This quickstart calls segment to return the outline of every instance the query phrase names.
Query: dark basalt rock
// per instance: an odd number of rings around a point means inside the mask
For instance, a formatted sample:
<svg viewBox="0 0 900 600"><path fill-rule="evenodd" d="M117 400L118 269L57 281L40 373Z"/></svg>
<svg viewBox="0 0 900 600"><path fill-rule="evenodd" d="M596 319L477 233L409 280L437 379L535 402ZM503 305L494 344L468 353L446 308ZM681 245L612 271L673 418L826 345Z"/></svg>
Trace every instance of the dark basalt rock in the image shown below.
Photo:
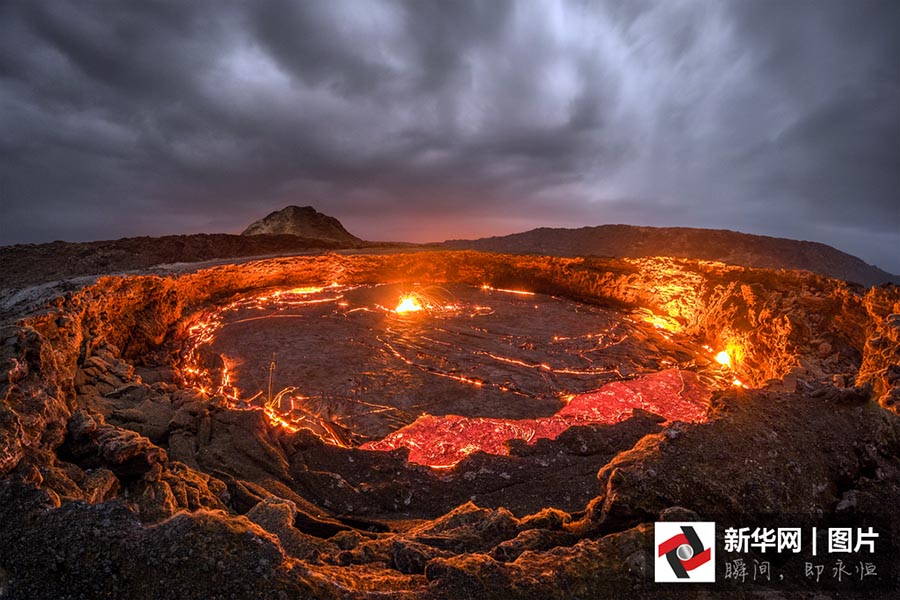
<svg viewBox="0 0 900 600"><path fill-rule="evenodd" d="M69 418L66 441L60 449L60 456L85 468L109 467L119 478L126 479L144 478L149 481L158 479L162 467L168 460L165 450L154 445L146 438L131 431L106 424L102 416L92 416L83 410L78 410Z"/></svg>

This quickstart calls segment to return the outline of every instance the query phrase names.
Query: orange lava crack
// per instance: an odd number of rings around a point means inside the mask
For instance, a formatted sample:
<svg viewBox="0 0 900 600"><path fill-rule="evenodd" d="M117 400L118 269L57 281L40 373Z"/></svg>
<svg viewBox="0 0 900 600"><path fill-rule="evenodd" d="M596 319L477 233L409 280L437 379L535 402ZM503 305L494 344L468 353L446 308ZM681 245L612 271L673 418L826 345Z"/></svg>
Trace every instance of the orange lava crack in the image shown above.
<svg viewBox="0 0 900 600"><path fill-rule="evenodd" d="M538 439L554 439L570 427L591 424L613 424L629 418L636 407L659 415L670 421L705 422L711 393L694 372L669 369L633 380L609 383L596 391L574 396L560 411L549 417L529 419L469 418L455 415L439 416L426 415L380 440L363 444L362 449L388 451L403 447L410 449L409 461L436 468L449 468L476 451L507 456L509 440L520 439L532 444Z"/></svg>

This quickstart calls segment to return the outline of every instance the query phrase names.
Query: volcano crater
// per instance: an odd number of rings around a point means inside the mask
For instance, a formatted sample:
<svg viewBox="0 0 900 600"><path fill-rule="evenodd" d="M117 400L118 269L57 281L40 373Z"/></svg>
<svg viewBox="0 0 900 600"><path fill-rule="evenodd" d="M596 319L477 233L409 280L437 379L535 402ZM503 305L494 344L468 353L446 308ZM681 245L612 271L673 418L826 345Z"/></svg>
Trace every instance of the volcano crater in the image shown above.
<svg viewBox="0 0 900 600"><path fill-rule="evenodd" d="M505 440L555 437L569 426L618 422L631 416L631 408L656 411L669 420L704 421L709 392L736 384L729 365L719 365L709 350L676 331L678 324L647 311L610 308L527 291L451 284L441 286L408 284L306 286L247 294L202 312L189 327L178 367L186 383L205 393L223 396L233 407L262 407L275 423L293 430L306 429L328 443L372 449L410 448L414 462L448 468L473 451L501 448ZM595 392L608 383L631 381L630 394L617 394L614 402ZM667 378L659 372L669 369L670 392L653 389ZM426 432L427 424L455 432ZM558 415L571 414L568 422Z"/></svg>
<svg viewBox="0 0 900 600"><path fill-rule="evenodd" d="M648 535L646 523L673 506L708 515L726 505L737 516L763 510L830 512L849 498L896 498L900 468L897 463L900 331L900 292L893 286L867 289L803 272L779 272L679 259L571 259L458 252L411 252L290 257L223 265L180 273L102 278L19 320L13 344L4 344L5 398L0 458L10 523L33 509L123 503L149 549L185 522L215 536L247 527L250 535L274 537L279 586L297 591L319 576L364 593L378 590L415 594L496 585L482 578L480 564L490 561L504 590L528 561L554 563L565 551L602 566ZM615 567L607 580L618 586L631 576ZM794 474L773 480L766 473L788 468ZM78 513L87 523L104 516ZM759 470L736 469L752 460Z"/></svg>

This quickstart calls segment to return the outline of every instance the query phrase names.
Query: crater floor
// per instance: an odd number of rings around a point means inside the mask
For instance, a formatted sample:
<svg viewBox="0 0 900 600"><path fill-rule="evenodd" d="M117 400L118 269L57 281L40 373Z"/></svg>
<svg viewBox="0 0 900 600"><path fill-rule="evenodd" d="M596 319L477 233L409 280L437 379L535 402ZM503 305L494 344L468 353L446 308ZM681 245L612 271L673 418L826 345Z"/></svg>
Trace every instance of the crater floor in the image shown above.
<svg viewBox="0 0 900 600"><path fill-rule="evenodd" d="M454 284L440 286L382 285L311 287L275 290L249 295L203 312L192 327L183 352L182 371L194 385L226 396L237 406L265 406L286 421L309 428L331 442L380 449L394 446L374 443L427 415L493 419L495 426L522 427L529 440L535 435L533 419L552 417L579 396L610 383L673 368L693 370L701 375L694 386L699 390L727 387L733 383L728 369L714 362L712 353L690 337L667 329L646 311L605 307L527 291ZM631 408L652 408L637 397L634 402L593 421L612 423L630 416ZM702 410L679 413L676 406L666 412L664 403L651 407L672 419L695 420ZM580 397L568 411L587 401Z"/></svg>

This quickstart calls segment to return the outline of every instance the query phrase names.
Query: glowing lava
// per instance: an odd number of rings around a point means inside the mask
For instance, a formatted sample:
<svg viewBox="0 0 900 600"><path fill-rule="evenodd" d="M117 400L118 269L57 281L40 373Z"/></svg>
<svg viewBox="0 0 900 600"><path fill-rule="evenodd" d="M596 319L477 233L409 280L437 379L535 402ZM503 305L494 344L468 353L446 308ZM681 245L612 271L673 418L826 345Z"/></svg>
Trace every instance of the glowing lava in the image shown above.
<svg viewBox="0 0 900 600"><path fill-rule="evenodd" d="M398 314L402 314L422 311L424 308L416 294L406 294L401 296L398 305L393 311Z"/></svg>
<svg viewBox="0 0 900 600"><path fill-rule="evenodd" d="M643 321L652 325L656 328L662 330L676 333L681 331L681 326L678 321L670 317L658 315L646 309L641 309L636 312L639 314Z"/></svg>
<svg viewBox="0 0 900 600"><path fill-rule="evenodd" d="M731 366L731 358L728 352L723 350L716 354L715 359L718 363L724 366Z"/></svg>
<svg viewBox="0 0 900 600"><path fill-rule="evenodd" d="M333 303L341 301L344 292L352 288L333 284L328 288L317 286L300 287L236 300L200 317L188 330L189 337L182 355L181 376L184 384L193 387L206 396L219 396L232 408L263 410L270 422L293 432L305 429L311 432L327 443L340 446L347 445L337 430L326 422L301 413L283 412L282 403L293 404L302 397L291 395L296 388L288 387L275 394L270 386L267 394L260 393L243 399L232 378L234 361L221 355L222 365L220 377L216 380L209 368L204 366L200 353L201 347L212 342L224 324L226 315L248 309L265 310ZM316 297L327 291L334 292L333 296Z"/></svg>
<svg viewBox="0 0 900 600"><path fill-rule="evenodd" d="M548 417L529 419L471 418L456 415L438 416L426 415L379 441L366 443L360 448L372 450L388 451L403 447L410 449L409 461L435 468L448 468L477 451L501 455L509 455L508 440L519 439L532 444L538 439L554 439L573 426L596 424L613 424L630 418L636 407L659 415L670 421L705 422L707 407L711 393L694 372L670 369L629 381L613 382L596 391L573 396L556 414Z"/></svg>
<svg viewBox="0 0 900 600"><path fill-rule="evenodd" d="M630 417L634 408L642 408L672 420L703 421L709 389L740 385L728 369L699 367L701 375L681 369L693 367L694 346L677 331L679 322L644 311L632 317L523 290L463 286L449 288L390 285L359 286L304 286L241 297L202 313L187 328L179 369L184 384L235 409L262 410L270 423L292 432L307 430L328 444L382 450L409 447L411 462L447 469L475 451L507 455L507 440L553 439L574 425L615 423ZM740 361L730 345L720 356ZM335 360L342 364L341 374L332 373ZM497 296L485 307L483 293ZM708 357L715 357L713 348L703 347ZM302 380L302 388L283 384ZM429 319L411 318L426 313Z"/></svg>
<svg viewBox="0 0 900 600"><path fill-rule="evenodd" d="M517 295L524 296L534 296L537 295L533 292L524 290L510 289L496 288L486 284L485 284L480 288L484 291L498 292Z"/></svg>

